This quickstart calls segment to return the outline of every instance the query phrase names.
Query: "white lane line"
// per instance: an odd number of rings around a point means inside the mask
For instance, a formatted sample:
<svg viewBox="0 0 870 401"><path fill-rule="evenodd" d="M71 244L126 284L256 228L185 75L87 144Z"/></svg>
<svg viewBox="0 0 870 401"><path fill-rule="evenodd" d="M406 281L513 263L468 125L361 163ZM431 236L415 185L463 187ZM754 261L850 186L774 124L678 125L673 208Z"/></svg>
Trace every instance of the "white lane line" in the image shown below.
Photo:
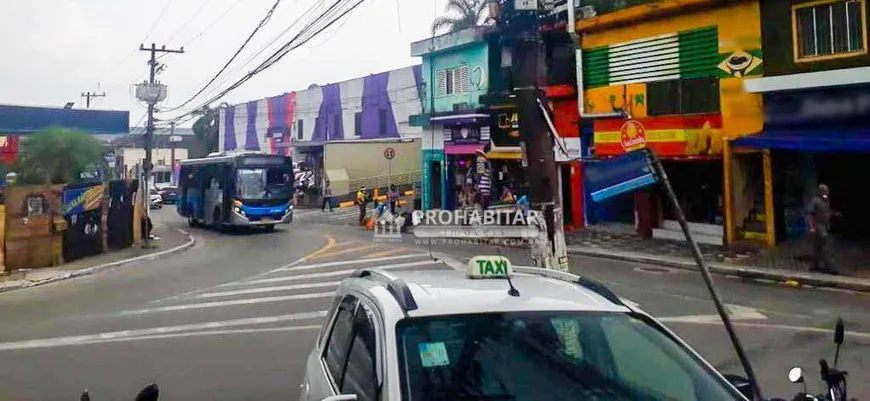
<svg viewBox="0 0 870 401"><path fill-rule="evenodd" d="M214 308L230 306L247 305L289 301L332 297L335 293L331 291L325 292L269 297L242 299L238 300L220 301L190 304L174 305L170 306L149 308L136 310L119 311L118 315L125 316L164 312L179 311L197 309Z"/></svg>
<svg viewBox="0 0 870 401"><path fill-rule="evenodd" d="M413 258L427 257L430 255L423 253L412 253L414 254L392 256L376 258L345 260L331 262L327 262L304 265L290 265L276 269L272 272L284 271L307 270L320 268L353 264L361 264L386 261Z"/></svg>
<svg viewBox="0 0 870 401"><path fill-rule="evenodd" d="M341 283L337 281L329 282L311 283L290 285L267 287L256 288L230 291L214 292L197 295L191 298L196 299L222 297L242 295L264 293L317 288L323 288L327 287L336 288Z"/></svg>
<svg viewBox="0 0 870 401"><path fill-rule="evenodd" d="M116 331L87 335L69 336L0 343L0 351L40 348L74 345L127 338L136 338L146 336L162 335L202 330L211 330L230 327L236 327L249 325L264 324L323 318L327 314L325 310L307 312L273 316L269 316L220 321L216 321L200 323L142 329Z"/></svg>
<svg viewBox="0 0 870 401"><path fill-rule="evenodd" d="M282 282L340 276L345 276L352 273L357 269L344 269L344 270L316 273L287 276L273 278L261 279L251 281L230 283L222 285L220 287L229 286L242 286ZM439 263L428 260L393 264L373 266L382 269L389 269L427 265L437 266Z"/></svg>
<svg viewBox="0 0 870 401"><path fill-rule="evenodd" d="M749 307L737 305L726 304L726 308L729 316L732 321L747 320L764 320L768 318L756 309ZM716 315L691 315L666 317L658 318L659 321L665 323L691 323L696 324L719 323L723 322L717 313Z"/></svg>

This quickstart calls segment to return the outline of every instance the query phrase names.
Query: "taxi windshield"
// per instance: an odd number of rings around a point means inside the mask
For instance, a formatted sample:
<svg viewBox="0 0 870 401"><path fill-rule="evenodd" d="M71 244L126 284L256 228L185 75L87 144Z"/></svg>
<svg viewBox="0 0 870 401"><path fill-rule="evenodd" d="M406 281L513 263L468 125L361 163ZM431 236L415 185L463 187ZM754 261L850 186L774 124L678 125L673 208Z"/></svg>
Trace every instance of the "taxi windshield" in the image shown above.
<svg viewBox="0 0 870 401"><path fill-rule="evenodd" d="M743 399L691 353L641 316L622 313L524 312L520 313L497 313L406 319L396 326L401 367L403 399L410 400L736 400Z"/></svg>

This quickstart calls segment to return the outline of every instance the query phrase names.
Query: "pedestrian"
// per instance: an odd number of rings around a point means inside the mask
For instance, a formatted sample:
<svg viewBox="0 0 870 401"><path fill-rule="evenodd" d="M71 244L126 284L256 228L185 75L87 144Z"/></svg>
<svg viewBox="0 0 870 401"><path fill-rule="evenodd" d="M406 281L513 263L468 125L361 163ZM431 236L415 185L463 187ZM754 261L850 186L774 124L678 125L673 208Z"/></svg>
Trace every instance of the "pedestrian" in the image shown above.
<svg viewBox="0 0 870 401"><path fill-rule="evenodd" d="M830 224L832 216L839 216L839 213L832 210L829 198L829 188L824 184L819 184L816 196L813 197L807 209L809 224L809 231L813 238L814 250L814 263L811 271L833 274L839 274L833 267L830 252Z"/></svg>
<svg viewBox="0 0 870 401"><path fill-rule="evenodd" d="M366 186L361 186L357 192L355 201L358 206L359 210L359 225L363 226L365 223L366 211L367 195L367 191Z"/></svg>
<svg viewBox="0 0 870 401"><path fill-rule="evenodd" d="M323 203L321 209L324 213L327 205L329 206L329 211L334 213L332 202L332 191L330 181L326 180L324 185L322 197L323 197Z"/></svg>
<svg viewBox="0 0 870 401"><path fill-rule="evenodd" d="M391 214L396 215L396 210L399 200L399 193L397 188L395 184L391 184L388 191L387 198Z"/></svg>
<svg viewBox="0 0 870 401"><path fill-rule="evenodd" d="M479 177L478 184L478 191L480 198L481 207L485 210L488 209L490 203L491 189L491 180L488 172L484 171Z"/></svg>

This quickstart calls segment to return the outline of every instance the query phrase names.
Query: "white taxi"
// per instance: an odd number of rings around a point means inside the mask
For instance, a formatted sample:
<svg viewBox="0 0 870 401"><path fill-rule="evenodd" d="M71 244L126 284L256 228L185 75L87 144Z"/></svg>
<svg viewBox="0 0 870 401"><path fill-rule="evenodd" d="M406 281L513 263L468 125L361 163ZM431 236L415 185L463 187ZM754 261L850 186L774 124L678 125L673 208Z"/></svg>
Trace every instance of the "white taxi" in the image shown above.
<svg viewBox="0 0 870 401"><path fill-rule="evenodd" d="M301 388L301 401L375 400L669 400L745 400L750 388L738 389L679 338L632 303L622 300L600 283L576 275L550 270L515 266L501 256L477 256L469 262L466 273L452 269L398 270L361 269L342 282L306 365L306 373Z"/></svg>

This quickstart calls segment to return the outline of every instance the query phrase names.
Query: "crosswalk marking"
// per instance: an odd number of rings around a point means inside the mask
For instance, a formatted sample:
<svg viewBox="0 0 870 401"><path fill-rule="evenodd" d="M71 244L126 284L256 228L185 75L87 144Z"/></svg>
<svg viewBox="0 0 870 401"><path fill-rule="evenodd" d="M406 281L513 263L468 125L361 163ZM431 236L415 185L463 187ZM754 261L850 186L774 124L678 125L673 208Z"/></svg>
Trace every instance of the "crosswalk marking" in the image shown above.
<svg viewBox="0 0 870 401"><path fill-rule="evenodd" d="M243 299L236 300L208 302L192 304L185 304L141 309L137 310L128 310L120 312L119 315L125 316L164 312L211 308L242 305L247 305L311 299L333 297L334 292L325 292L297 294L286 296L281 296Z"/></svg>
<svg viewBox="0 0 870 401"><path fill-rule="evenodd" d="M312 283L267 287L262 287L250 289L229 291L206 293L197 295L193 297L197 299L222 297L272 292L277 292L294 290L331 287L335 288L341 283L337 281L332 282Z"/></svg>
<svg viewBox="0 0 870 401"><path fill-rule="evenodd" d="M367 244L355 247L349 248L333 251L329 251L325 252L313 257L309 257L308 259L320 259L328 257L332 257L338 255L374 248L379 246L379 244L373 243L371 244Z"/></svg>
<svg viewBox="0 0 870 401"><path fill-rule="evenodd" d="M362 264L392 260L412 258L428 257L428 254L422 253L412 253L414 254L392 256L376 258L357 259L349 260L343 260L331 262L327 262L305 265L298 265L283 267L275 270L272 272L303 270L318 269L316 268L337 266L351 264Z"/></svg>
<svg viewBox="0 0 870 401"><path fill-rule="evenodd" d="M223 328L286 322L304 320L320 319L327 315L325 310L261 317L247 318L170 326L165 326L145 329L125 330L86 335L69 336L0 343L0 351L27 349L86 344L111 340L140 338L144 336L163 335L190 331L211 330Z"/></svg>

